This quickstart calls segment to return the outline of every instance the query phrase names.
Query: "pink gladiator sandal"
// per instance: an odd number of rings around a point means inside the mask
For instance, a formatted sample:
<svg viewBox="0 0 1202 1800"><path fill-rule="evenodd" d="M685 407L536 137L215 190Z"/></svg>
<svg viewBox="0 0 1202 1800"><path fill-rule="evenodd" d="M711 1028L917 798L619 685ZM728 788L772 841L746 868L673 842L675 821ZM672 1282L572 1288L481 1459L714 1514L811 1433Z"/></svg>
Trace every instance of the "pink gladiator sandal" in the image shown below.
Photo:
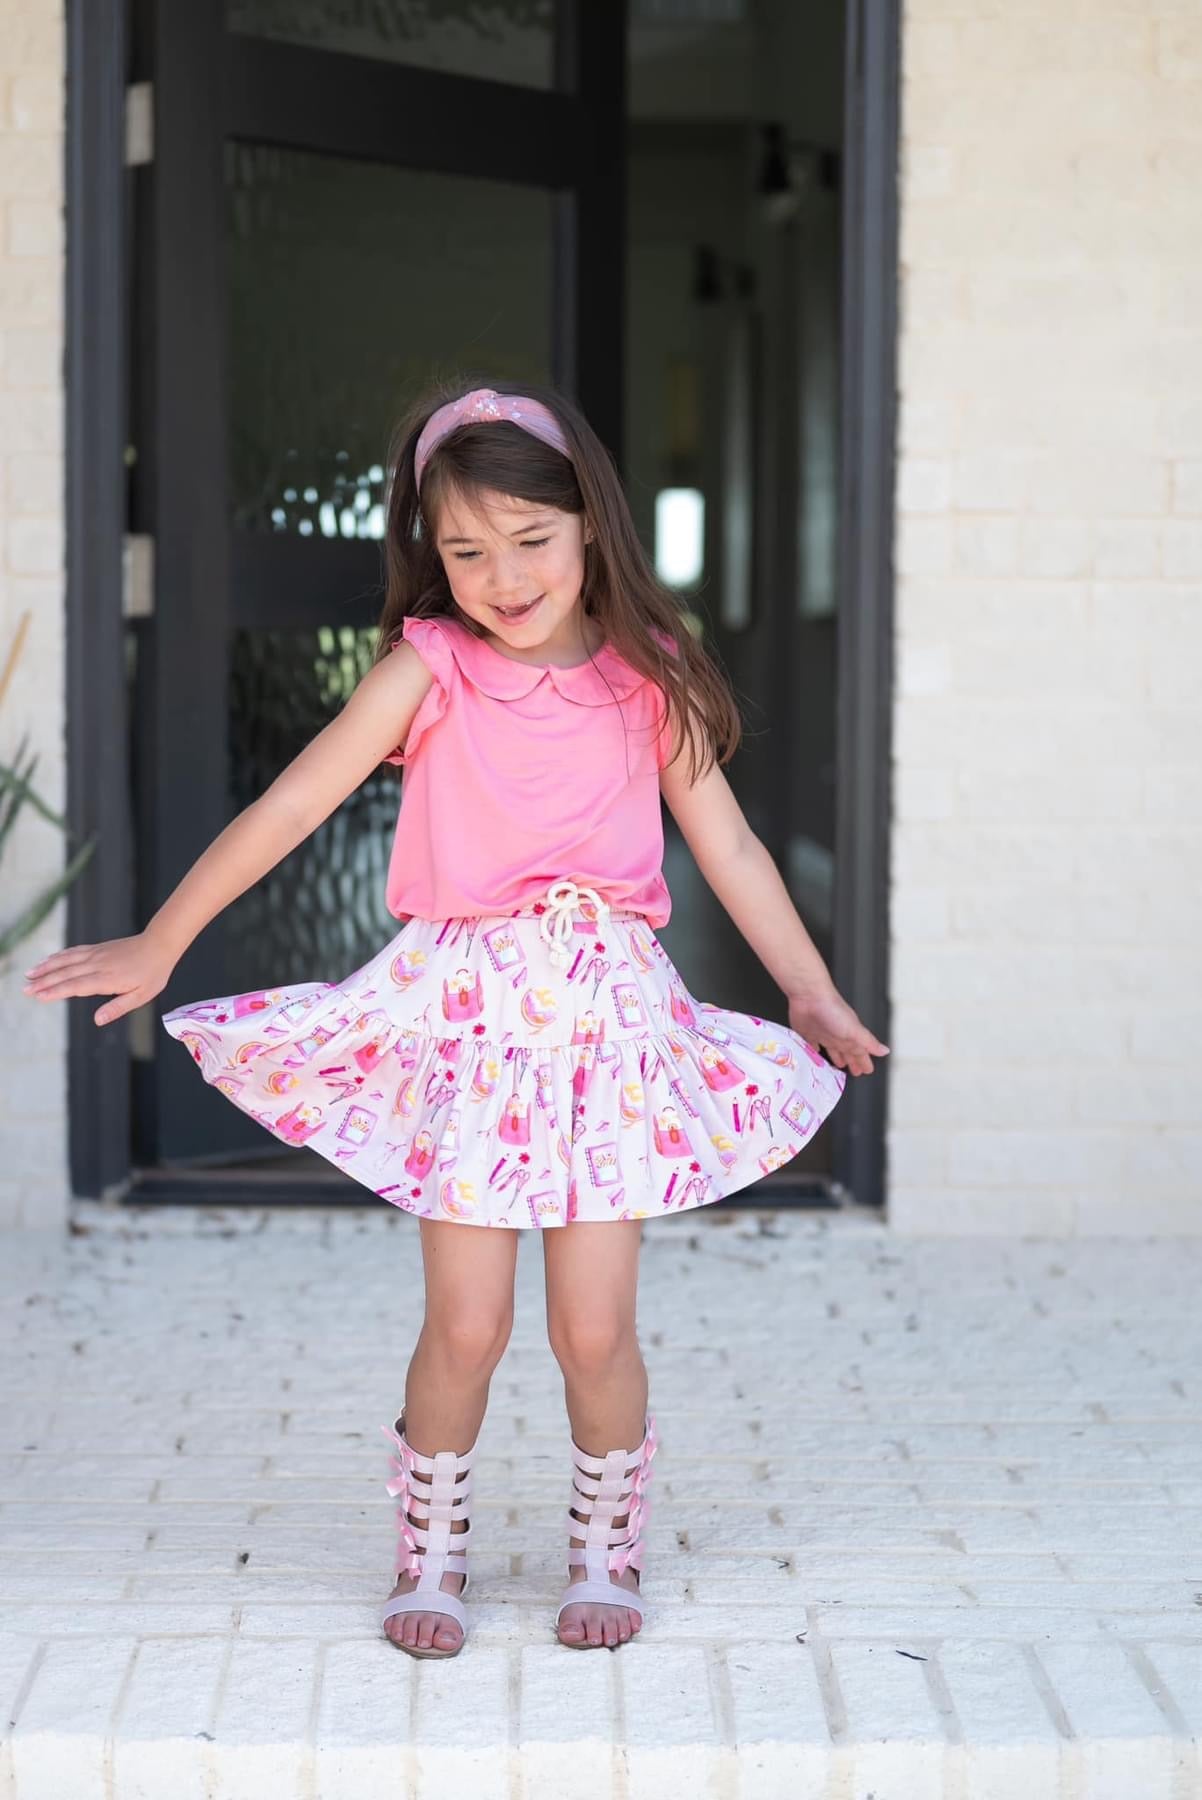
<svg viewBox="0 0 1202 1800"><path fill-rule="evenodd" d="M658 1446L654 1418L648 1414L643 1442L634 1450L611 1449L601 1460L587 1455L573 1442L573 1484L568 1516L570 1536L584 1539L584 1548L568 1546L568 1565L585 1565L586 1579L569 1585L563 1595L556 1616L556 1628L567 1606L584 1603L619 1605L635 1612L642 1621L645 1609L639 1593L610 1580L610 1573L620 1576L628 1566L641 1575L644 1545L641 1531L651 1513L646 1495L650 1476L650 1464ZM566 1642L568 1648L595 1648L583 1637L579 1643ZM628 1514L625 1526L615 1527L614 1518Z"/></svg>
<svg viewBox="0 0 1202 1800"><path fill-rule="evenodd" d="M471 1533L470 1522L462 1532L452 1532L452 1525L468 1515L472 1483L472 1464L478 1444L462 1456L446 1450L427 1458L414 1450L404 1436L404 1410L392 1425L380 1428L396 1445L400 1455L389 1459L396 1478L386 1484L386 1492L398 1501L399 1543L397 1577L408 1575L418 1582L412 1590L388 1600L379 1620L382 1627L390 1617L407 1612L444 1613L456 1622L464 1635L456 1649L415 1646L388 1640L415 1657L447 1657L457 1655L466 1641L467 1615L459 1597L441 1590L440 1581L446 1573L463 1575L462 1595L469 1585L465 1550ZM412 1480L411 1471L432 1477L429 1482ZM410 1512L423 1522L414 1524Z"/></svg>

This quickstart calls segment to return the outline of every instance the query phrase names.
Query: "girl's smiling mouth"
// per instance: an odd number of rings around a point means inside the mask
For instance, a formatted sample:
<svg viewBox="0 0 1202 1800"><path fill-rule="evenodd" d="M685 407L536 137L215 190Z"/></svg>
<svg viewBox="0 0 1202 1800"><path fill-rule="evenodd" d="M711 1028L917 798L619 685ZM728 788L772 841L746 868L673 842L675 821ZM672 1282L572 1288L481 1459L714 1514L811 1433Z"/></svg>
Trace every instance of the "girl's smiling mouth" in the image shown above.
<svg viewBox="0 0 1202 1800"><path fill-rule="evenodd" d="M539 595L535 599L517 607L505 608L495 605L492 609L509 622L519 622L530 616L534 609L540 602L543 596Z"/></svg>

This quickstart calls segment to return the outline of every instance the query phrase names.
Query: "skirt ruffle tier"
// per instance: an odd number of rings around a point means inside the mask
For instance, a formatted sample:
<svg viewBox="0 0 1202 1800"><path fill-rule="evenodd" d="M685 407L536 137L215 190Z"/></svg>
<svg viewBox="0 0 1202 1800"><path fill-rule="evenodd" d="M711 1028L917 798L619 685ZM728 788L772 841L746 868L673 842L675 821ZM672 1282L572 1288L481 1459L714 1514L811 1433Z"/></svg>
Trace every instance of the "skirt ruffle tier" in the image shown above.
<svg viewBox="0 0 1202 1800"><path fill-rule="evenodd" d="M585 900L571 922L564 958L554 960L536 909L505 916L435 921L413 918L367 963L339 983L315 982L197 1002L161 1015L168 1033L187 1047L205 1079L284 1144L307 1145L379 1196L414 1215L477 1225L543 1229L573 1222L657 1217L713 1202L786 1165L820 1126L842 1094L847 1077L788 1026L695 1000L645 918L635 913L598 913Z"/></svg>

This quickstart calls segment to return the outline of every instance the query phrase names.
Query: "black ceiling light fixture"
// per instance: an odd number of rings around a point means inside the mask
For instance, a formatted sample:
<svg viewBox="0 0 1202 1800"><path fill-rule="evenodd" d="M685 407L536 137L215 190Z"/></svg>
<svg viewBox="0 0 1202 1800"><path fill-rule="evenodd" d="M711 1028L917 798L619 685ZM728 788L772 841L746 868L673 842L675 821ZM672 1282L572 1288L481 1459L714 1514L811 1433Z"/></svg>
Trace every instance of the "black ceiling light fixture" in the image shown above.
<svg viewBox="0 0 1202 1800"><path fill-rule="evenodd" d="M840 158L838 152L810 140L789 137L783 123L770 121L760 125L761 150L759 172L755 192L764 222L773 227L785 224L795 215L803 193L811 183L830 191L837 190L840 176Z"/></svg>
<svg viewBox="0 0 1202 1800"><path fill-rule="evenodd" d="M756 286L755 270L750 264L735 261L723 255L711 245L697 244L693 251L693 275L691 295L695 304L704 305L716 303L731 295L745 302L754 297Z"/></svg>

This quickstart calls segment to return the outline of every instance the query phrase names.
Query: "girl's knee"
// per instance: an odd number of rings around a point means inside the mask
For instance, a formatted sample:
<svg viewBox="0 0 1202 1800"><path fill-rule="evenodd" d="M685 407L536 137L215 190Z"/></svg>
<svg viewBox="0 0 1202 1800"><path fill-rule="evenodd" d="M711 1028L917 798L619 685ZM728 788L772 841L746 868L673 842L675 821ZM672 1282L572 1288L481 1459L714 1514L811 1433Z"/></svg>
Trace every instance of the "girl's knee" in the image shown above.
<svg viewBox="0 0 1202 1800"><path fill-rule="evenodd" d="M513 1316L511 1311L495 1313L477 1308L459 1310L446 1314L427 1314L423 1330L439 1356L448 1364L465 1373L491 1373L504 1353L512 1328Z"/></svg>
<svg viewBox="0 0 1202 1800"><path fill-rule="evenodd" d="M606 1371L633 1351L638 1354L637 1337L632 1323L611 1317L591 1317L577 1313L572 1316L548 1319L548 1336L553 1353L562 1370L581 1375Z"/></svg>

